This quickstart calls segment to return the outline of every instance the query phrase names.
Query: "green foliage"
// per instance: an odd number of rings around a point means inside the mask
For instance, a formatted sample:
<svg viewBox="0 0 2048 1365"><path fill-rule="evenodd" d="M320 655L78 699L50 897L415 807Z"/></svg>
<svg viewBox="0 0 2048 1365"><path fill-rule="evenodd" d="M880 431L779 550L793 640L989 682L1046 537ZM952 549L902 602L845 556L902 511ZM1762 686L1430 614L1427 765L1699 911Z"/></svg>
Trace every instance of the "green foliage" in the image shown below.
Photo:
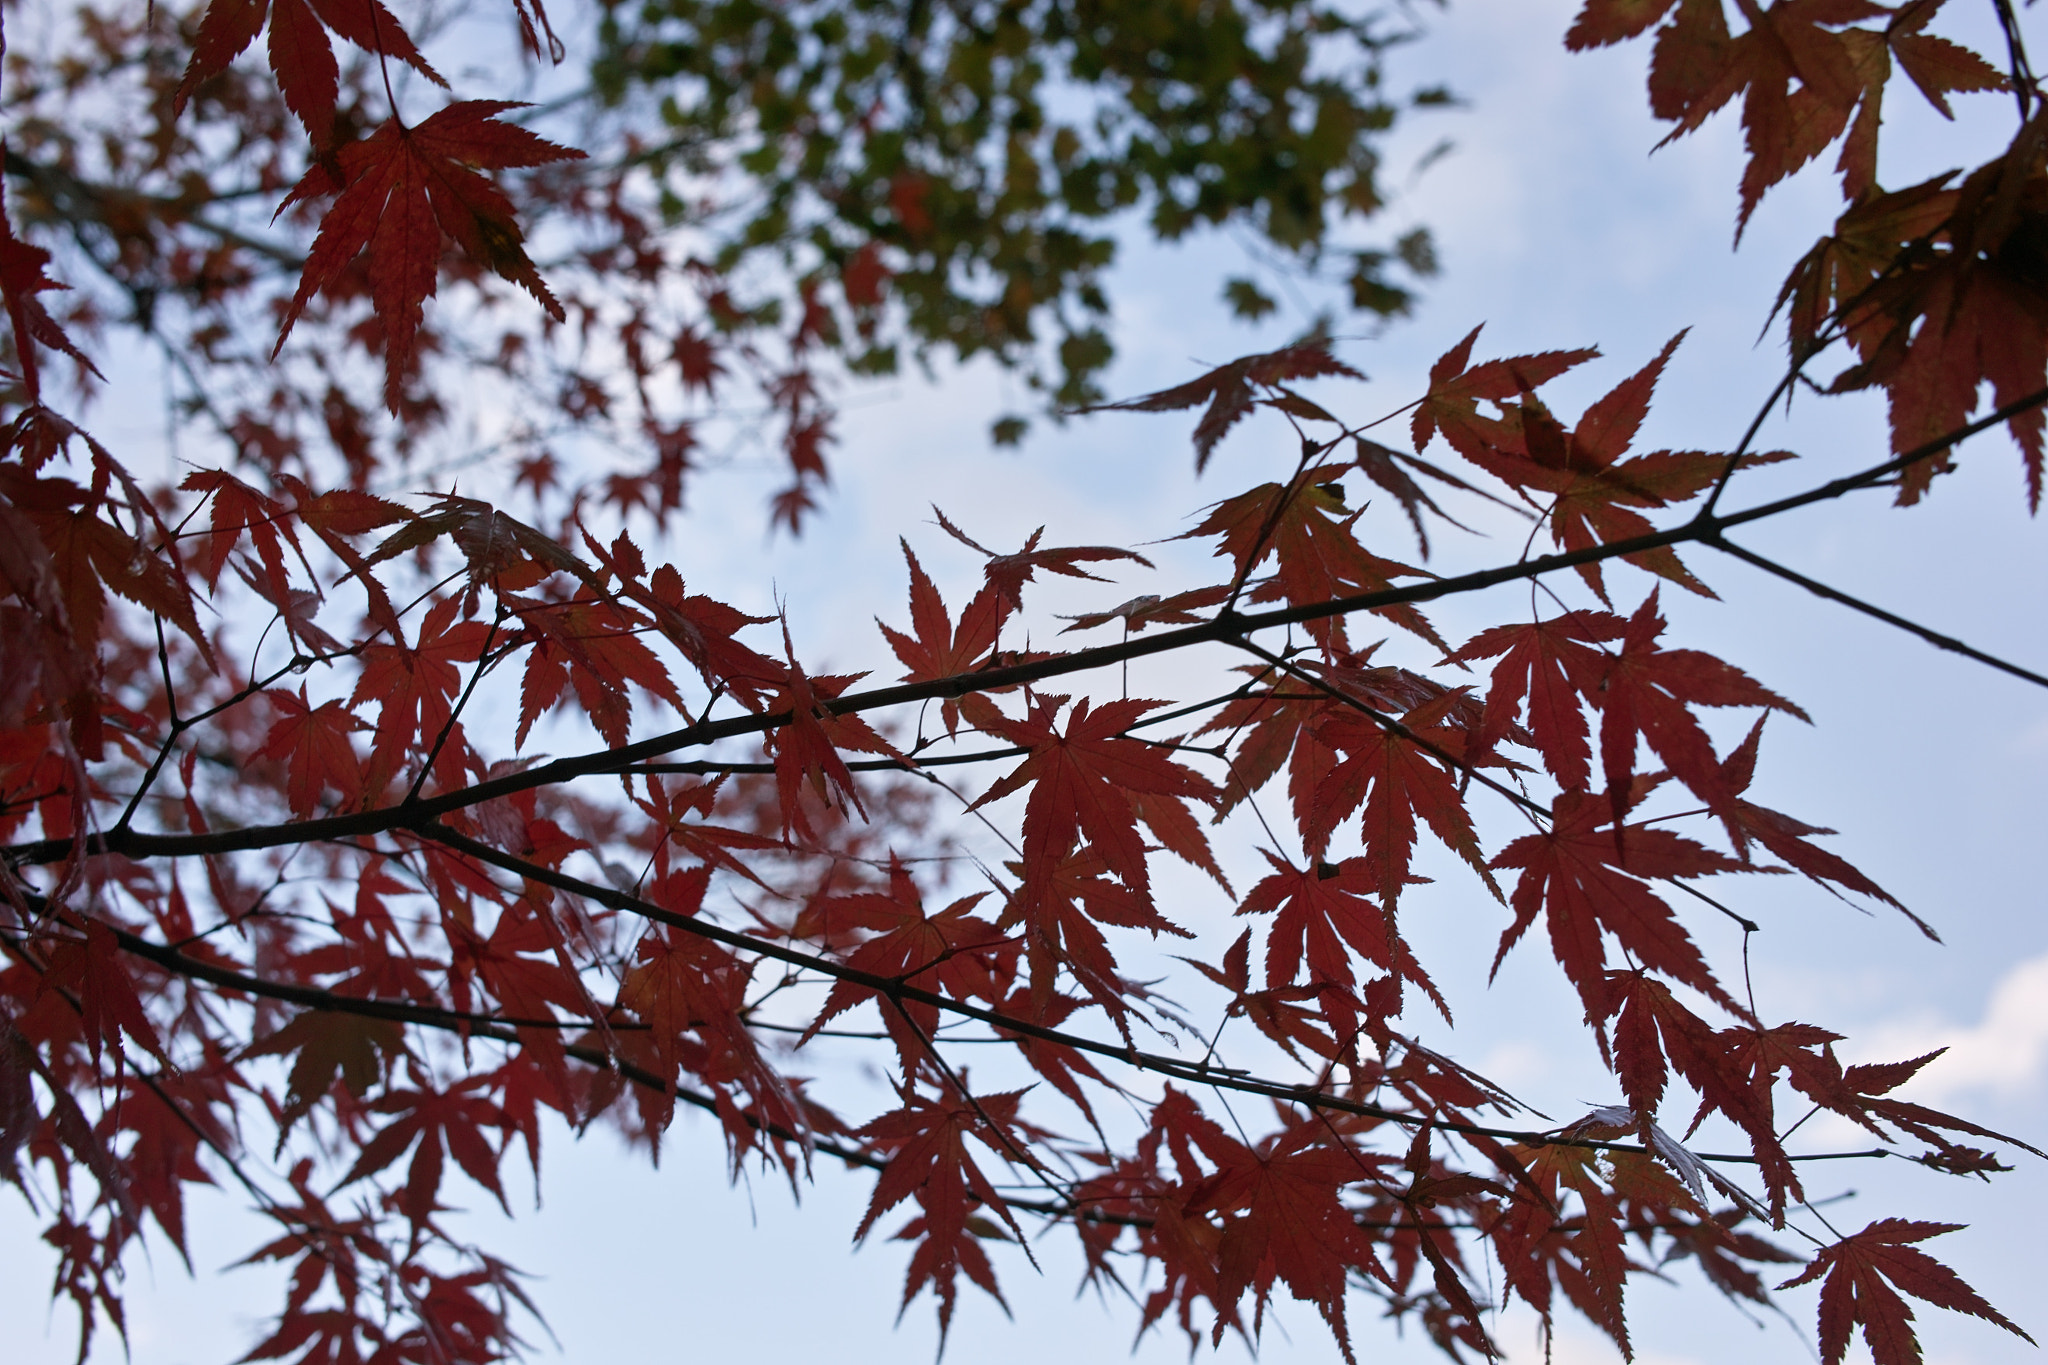
<svg viewBox="0 0 2048 1365"><path fill-rule="evenodd" d="M838 294L864 356L886 328L923 356L936 349L1018 366L1060 406L1099 400L1096 380L1114 353L1098 324L1109 308L1103 277L1116 252L1116 216L1141 211L1153 236L1173 241L1202 226L1243 225L1296 266L1313 269L1338 224L1382 208L1378 149L1401 104L1383 88L1382 57L1408 34L1379 13L1359 17L1304 0L654 0L607 16L594 80L607 101L656 100L669 138L644 155L676 219L745 185L738 214L698 220L719 235L716 266L727 273L765 257L816 296ZM1357 306L1383 314L1403 311L1409 295L1382 277L1394 260L1416 274L1427 264L1403 248L1352 277ZM1265 310L1232 293L1238 315L1256 318ZM1442 104L1444 93L1430 90L1411 103Z"/></svg>
<svg viewBox="0 0 2048 1365"><path fill-rule="evenodd" d="M1276 310L1277 304L1250 280L1242 278L1231 278L1224 283L1223 296L1236 316L1252 321L1257 321Z"/></svg>

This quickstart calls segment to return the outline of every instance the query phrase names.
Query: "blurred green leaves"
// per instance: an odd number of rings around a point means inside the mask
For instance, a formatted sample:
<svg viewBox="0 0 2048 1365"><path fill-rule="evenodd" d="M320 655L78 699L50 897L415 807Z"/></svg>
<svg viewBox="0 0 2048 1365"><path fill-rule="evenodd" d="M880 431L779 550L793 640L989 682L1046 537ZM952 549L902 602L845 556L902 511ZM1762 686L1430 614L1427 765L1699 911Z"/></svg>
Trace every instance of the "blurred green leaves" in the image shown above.
<svg viewBox="0 0 2048 1365"><path fill-rule="evenodd" d="M1402 104L1384 91L1382 61L1411 32L1387 18L1305 0L653 0L608 11L594 80L608 103L655 102L668 137L637 155L659 184L668 216L709 230L719 244L709 266L734 280L778 279L843 311L843 322L817 334L859 372L888 372L900 351L993 357L1019 370L1059 408L1100 399L1096 380L1112 357L1105 278L1126 213L1169 242L1203 226L1249 229L1283 268L1317 269L1340 222L1371 217L1382 207L1378 148ZM1389 251L1343 251L1354 304L1383 316L1406 310L1410 297L1388 271L1433 272L1426 235L1411 234ZM1249 280L1231 280L1223 294L1235 314L1254 321L1276 306ZM1406 104L1444 103L1442 92L1424 92Z"/></svg>

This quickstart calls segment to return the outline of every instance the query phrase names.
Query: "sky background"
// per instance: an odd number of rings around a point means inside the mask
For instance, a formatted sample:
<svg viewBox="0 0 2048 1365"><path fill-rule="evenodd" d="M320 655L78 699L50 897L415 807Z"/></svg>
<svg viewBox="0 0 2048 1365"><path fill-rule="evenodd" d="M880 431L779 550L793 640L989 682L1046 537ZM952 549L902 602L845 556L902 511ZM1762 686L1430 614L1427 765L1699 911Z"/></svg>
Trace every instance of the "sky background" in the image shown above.
<svg viewBox="0 0 2048 1365"><path fill-rule="evenodd" d="M1894 914L1866 915L1793 877L1741 888L1743 911L1765 924L1753 947L1761 1009L1851 1034L1851 1060L1886 1060L1951 1046L1911 1094L2036 1141L2048 1134L2048 923L2042 916L2040 819L2048 792L2048 692L1928 647L1701 549L1687 558L1723 600L1663 599L1676 634L1731 661L1807 709L1815 725L1773 720L1757 788L1765 804L1844 831L1831 845L1940 929L1939 948ZM1413 319L1341 348L1372 382L1317 390L1345 416L1378 415L1419 395L1429 363L1481 321L1480 356L1598 344L1606 356L1545 393L1572 415L1689 326L1637 448L1726 449L1773 383L1783 351L1774 334L1756 344L1780 279L1839 209L1832 183L1810 171L1765 200L1738 253L1730 248L1741 147L1732 117L1660 152L1642 89L1646 45L1572 56L1560 44L1575 5L1555 0L1465 0L1429 22L1431 35L1392 63L1396 88L1448 82L1468 103L1417 121L1394 142L1389 179L1403 197L1374 235L1422 222L1436 232L1445 271ZM978 369L851 392L827 515L797 544L763 534L772 470L745 460L696 486L697 515L668 550L697 589L757 610L784 599L801 654L825 668L886 667L871 621L906 617L897 536L906 535L956 606L978 578L977 562L930 525L930 502L999 548L1048 523L1050 542L1132 544L1178 533L1194 511L1292 461L1285 428L1249 422L1226 440L1204 481L1192 478L1187 417L1110 414L1038 431L1019 454L988 450L987 420L1022 401L1012 380ZM937 1340L928 1299L894 1322L907 1248L876 1237L857 1254L849 1247L871 1180L821 1167L800 1202L770 1177L727 1188L717 1132L680 1114L656 1172L607 1133L549 1132L539 1212L523 1173L508 1180L517 1217L506 1225L474 1189L472 1225L497 1253L528 1271L559 1345L535 1330L537 1355L573 1359L931 1360ZM2003 435L1978 439L1926 507L1894 512L1878 494L1806 510L1750 533L1756 550L2038 671L2048 671L2043 527L2026 515L2018 456ZM1534 943L1484 981L1502 912L1466 886L1407 921L1421 958L1460 1008L1456 1033L1423 1021L1424 1040L1443 1045L1561 1120L1616 1097L1580 1039L1577 1004ZM1973 1224L1930 1248L2030 1331L2048 1330L2036 1226L2048 1209L2048 1165L2019 1154L2020 1169L1989 1184L1941 1176L1903 1162L1845 1162L1808 1170L1814 1195L1859 1194L1827 1211L1846 1231L1884 1214ZM1243 260L1231 242L1211 238L1171 250L1130 246L1115 281L1118 396L1152 390L1297 332L1309 318L1291 305L1260 330L1227 323L1216 293ZM136 1365L210 1365L246 1351L277 1301L269 1272L223 1270L263 1233L227 1196L193 1201L193 1278L161 1242L131 1267L130 1328ZM1014 1318L966 1290L949 1355L975 1362L1184 1361L1181 1338L1153 1334L1127 1355L1137 1317L1128 1304L1075 1300L1078 1264L1056 1235L1040 1248L1041 1276L1013 1255L997 1263ZM1812 1291L1781 1296L1798 1330L1766 1315L1760 1328L1682 1270L1630 1290L1638 1359L1662 1365L1811 1360ZM1803 458L1744 478L1729 496L1739 507L1884 458L1880 405L1852 399L1800 404L1762 439ZM69 1312L47 1307L48 1262L20 1200L0 1200L0 1319L9 1361L53 1365L76 1352ZM2009 99L1967 96L1949 128L1895 87L1883 180L1897 186L1995 154L2013 119ZM1931 1365L2005 1365L2037 1354L1991 1327L1929 1308L1921 1316ZM1283 1301L1268 1322L1262 1359L1320 1365L1340 1357L1312 1309ZM1160 572L1043 600L1067 612L1192 580L1194 546L1164 546ZM1437 1359L1433 1347L1363 1318L1353 1327L1362 1358ZM1594 1328L1563 1317L1554 1358L1562 1365L1616 1360ZM1453 641L1516 610L1498 596L1434 610ZM1496 563L1518 542L1445 536L1433 568ZM1218 948L1235 932L1185 878L1190 910L1172 913ZM1513 1360L1541 1360L1530 1317L1510 1310L1495 1326ZM1983 0L1957 0L1951 31L1989 48ZM1810 1151L1861 1145L1853 1133L1811 1124ZM1701 924L1702 943L1725 966L1735 940ZM1446 136L1457 146L1417 179L1409 169ZM1616 576L1618 603L1640 601L1643 578ZM1186 677L1159 675L1161 695L1194 695Z"/></svg>

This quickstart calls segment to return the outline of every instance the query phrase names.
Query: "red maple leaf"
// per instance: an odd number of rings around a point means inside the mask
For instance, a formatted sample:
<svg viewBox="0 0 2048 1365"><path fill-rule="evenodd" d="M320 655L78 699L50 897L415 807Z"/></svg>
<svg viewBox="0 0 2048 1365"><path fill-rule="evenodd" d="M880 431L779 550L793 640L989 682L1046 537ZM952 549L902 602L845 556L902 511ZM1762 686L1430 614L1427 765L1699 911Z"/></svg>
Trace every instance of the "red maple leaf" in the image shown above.
<svg viewBox="0 0 2048 1365"><path fill-rule="evenodd" d="M1532 1305L1545 1320L1550 1319L1553 1287L1562 1289L1572 1304L1609 1335L1627 1358L1630 1352L1624 1297L1629 1266L1620 1203L1602 1179L1601 1154L1582 1146L1548 1145L1532 1149L1517 1145L1504 1150L1520 1174L1513 1199L1501 1219L1494 1244L1508 1287ZM1564 1212L1567 1195L1577 1195L1581 1210L1573 1217ZM1616 1135L1612 1128L1584 1136Z"/></svg>
<svg viewBox="0 0 2048 1365"><path fill-rule="evenodd" d="M445 90L449 85L420 54L394 15L378 0L211 0L194 40L193 53L174 97L174 110L181 115L191 96L208 80L226 71L269 19L268 58L285 103L303 123L317 148L324 149L333 140L339 70L323 26L376 57L396 57Z"/></svg>
<svg viewBox="0 0 2048 1365"><path fill-rule="evenodd" d="M1334 829L1363 805L1361 833L1365 847L1364 860L1376 892L1391 912L1406 884L1416 839L1418 814L1450 849L1466 861L1492 886L1469 816L1444 759L1424 749L1419 740L1455 757L1465 748L1465 732L1442 723L1463 693L1447 692L1406 712L1397 727L1344 708L1330 707L1316 726L1317 737L1344 756L1318 784L1302 839L1311 853L1320 855Z"/></svg>
<svg viewBox="0 0 2048 1365"><path fill-rule="evenodd" d="M1318 862L1300 869L1268 851L1261 850L1275 872L1256 885L1237 909L1237 915L1275 913L1266 941L1266 986L1277 991L1292 986L1305 963L1309 986L1335 985L1343 988L1339 1000L1356 984L1349 953L1354 952L1390 975L1419 985L1448 1017L1448 1005L1409 950L1389 915L1369 898L1377 892L1377 879L1365 858L1351 858L1339 863ZM1355 1029L1354 1021L1339 1021L1347 1033Z"/></svg>
<svg viewBox="0 0 2048 1365"><path fill-rule="evenodd" d="M858 714L836 715L823 705L866 674L809 676L796 663L790 652L780 688L765 705L768 712L789 712L791 721L770 733L767 742L771 748L784 827L805 839L814 835L804 803L804 787L825 804L847 803L866 816L854 779L838 751L843 750L900 757L896 749L872 729ZM786 650L790 644L785 624L784 639Z"/></svg>
<svg viewBox="0 0 2048 1365"><path fill-rule="evenodd" d="M86 920L83 939L63 941L51 954L48 968L41 978L38 994L67 989L76 995L79 1021L96 1068L104 1048L111 1048L119 1061L123 1033L160 1059L164 1056L156 1028L145 1012L116 933L99 919Z"/></svg>
<svg viewBox="0 0 2048 1365"><path fill-rule="evenodd" d="M1136 634L1156 624L1193 624L1206 619L1194 613L1202 608L1220 605L1229 595L1229 585L1217 585L1181 593L1165 598L1155 595L1142 595L1104 611L1061 617L1074 622L1061 633L1092 629L1113 621L1121 621L1128 632Z"/></svg>
<svg viewBox="0 0 2048 1365"><path fill-rule="evenodd" d="M1428 576L1425 572L1371 553L1358 541L1356 528L1364 509L1347 508L1343 486L1335 480L1345 466L1333 464L1311 467L1287 484L1268 483L1212 506L1205 521L1179 538L1218 536L1217 554L1234 562L1236 581L1245 582L1269 557L1277 561L1276 573L1249 593L1252 602L1283 600L1294 605L1326 602L1335 598L1387 590L1395 577ZM1404 603L1377 608L1373 612L1449 652L1419 609ZM1314 619L1305 625L1319 640L1338 650L1347 647L1343 616Z"/></svg>
<svg viewBox="0 0 2048 1365"><path fill-rule="evenodd" d="M1574 367L1600 355L1596 349L1550 352L1489 361L1472 368L1469 358L1481 328L1477 327L1434 364L1429 375L1429 391L1417 406L1411 424L1416 454L1423 453L1432 435L1440 431L1453 448L1468 457L1504 442L1512 446L1513 426L1480 414L1477 405L1482 401L1499 404L1518 395L1525 394Z"/></svg>
<svg viewBox="0 0 2048 1365"><path fill-rule="evenodd" d="M1159 748L1122 735L1140 717L1163 703L1128 698L1095 706L1084 697L1069 714L1064 734L1052 728L1067 697L1032 696L1026 718L1014 721L989 706L976 725L1030 752L1022 764L996 781L969 809L977 809L1029 786L1023 825L1023 864L1027 882L1049 878L1081 838L1100 850L1110 872L1141 894L1150 888L1134 795L1213 801L1219 794L1204 777L1166 757Z"/></svg>
<svg viewBox="0 0 2048 1365"><path fill-rule="evenodd" d="M1835 834L1834 830L1813 826L1788 815L1759 806L1741 797L1751 784L1766 714L1758 718L1747 737L1722 763L1721 774L1730 799L1721 815L1738 852L1746 854L1752 839L1793 869L1824 886L1829 883L1883 901L1907 916L1930 940L1941 941L1934 929L1864 874L1836 854L1808 842L1810 836Z"/></svg>
<svg viewBox="0 0 2048 1365"><path fill-rule="evenodd" d="M1493 500L1492 496L1427 461L1359 436L1355 438L1355 465L1374 483L1394 496L1401 504L1417 537L1421 555L1426 561L1429 556L1429 542L1423 516L1425 510L1462 530L1472 530L1444 511L1402 466L1411 466L1427 476L1456 489Z"/></svg>
<svg viewBox="0 0 2048 1365"><path fill-rule="evenodd" d="M960 998L975 996L994 1002L1008 992L996 969L1008 945L994 924L970 912L989 893L979 892L957 899L935 914L927 914L916 881L900 860L892 857L887 890L821 897L807 905L791 931L794 937L835 941L856 932L871 935L844 957L847 968ZM926 1063L939 1020L936 1007L922 1002L897 1000L881 1008L882 1020L902 1052L907 1075ZM877 995L872 988L839 979L803 1037L807 1040L838 1015Z"/></svg>
<svg viewBox="0 0 2048 1365"><path fill-rule="evenodd" d="M1608 931L1637 962L1731 1005L1691 938L1668 905L1640 879L1647 877L1688 877L1738 869L1739 864L1671 831L1638 825L1627 827L1625 840L1599 828L1611 803L1588 793L1564 792L1554 800L1551 829L1515 840L1492 860L1491 867L1523 869L1509 899L1516 918L1500 939L1494 970L1540 912L1547 914L1554 955L1586 1004L1589 1020L1609 1014L1603 933Z"/></svg>
<svg viewBox="0 0 2048 1365"><path fill-rule="evenodd" d="M1387 1277L1372 1245L1338 1197L1342 1188L1373 1176L1373 1162L1389 1161L1384 1155L1367 1156L1332 1142L1330 1127L1321 1116L1310 1115L1258 1153L1239 1147L1210 1179L1188 1193L1188 1212L1221 1214L1226 1219L1218 1248L1218 1305L1234 1305L1249 1287L1262 1309L1276 1281L1285 1283L1297 1298L1315 1304L1331 1328L1347 1361L1353 1360L1345 1311L1345 1295L1349 1274L1362 1271L1384 1281Z"/></svg>
<svg viewBox="0 0 2048 1365"><path fill-rule="evenodd" d="M985 662L993 648L1009 608L994 582L987 583L964 608L956 628L941 596L906 542L900 542L910 570L910 604L913 638L877 621L895 654L908 670L903 681L925 681L967 674ZM942 705L942 719L949 735L956 732L959 715L957 700L949 698Z"/></svg>
<svg viewBox="0 0 2048 1365"><path fill-rule="evenodd" d="M1991 1322L2033 1344L2033 1339L1972 1289L1955 1272L1911 1244L1961 1229L1961 1225L1887 1219L1872 1223L1862 1231L1822 1249L1800 1274L1778 1287L1784 1289L1812 1282L1826 1274L1819 1302L1819 1342L1825 1365L1839 1365L1846 1354L1853 1329L1859 1324L1876 1365L1920 1365L1922 1351L1912 1326L1913 1313L1901 1293Z"/></svg>
<svg viewBox="0 0 2048 1365"><path fill-rule="evenodd" d="M1518 487L1552 494L1547 513L1555 545L1573 552L1646 534L1655 528L1637 509L1656 509L1691 499L1715 483L1730 462L1727 455L1693 451L1658 451L1622 459L1644 418L1657 380L1683 335L1682 331L1647 365L1590 406L1568 435L1540 404L1526 399L1521 406L1522 455L1490 452L1475 461ZM1712 596L1683 566L1669 545L1623 557L1630 563L1703 595ZM1606 601L1599 563L1577 565L1581 577ZM1744 456L1741 465L1748 467L1790 458L1786 451Z"/></svg>
<svg viewBox="0 0 2048 1365"><path fill-rule="evenodd" d="M490 627L481 622L456 620L459 598L450 597L430 607L419 629L417 647L406 648L401 637L396 644L370 644L362 652L362 670L349 703L351 707L374 699L380 706L365 789L374 798L398 771L404 754L416 743L430 748L453 718L452 703L461 679L458 665L477 662L491 637Z"/></svg>
<svg viewBox="0 0 2048 1365"><path fill-rule="evenodd" d="M1586 695L1602 710L1601 741L1603 768L1618 821L1634 780L1636 744L1639 735L1679 780L1717 811L1731 798L1711 743L1690 707L1763 706L1808 720L1803 711L1727 663L1697 650L1665 650L1654 643L1666 627L1658 612L1655 589L1626 625L1620 650L1608 656L1598 689Z"/></svg>
<svg viewBox="0 0 2048 1365"><path fill-rule="evenodd" d="M950 1093L935 1100L904 1087L901 1108L877 1118L858 1132L890 1155L855 1236L863 1240L880 1214L913 1197L923 1214L897 1235L919 1241L906 1276L904 1305L928 1284L938 1299L942 1340L950 1325L957 1289L957 1276L961 1272L1002 1303L993 1268L978 1243L970 1212L977 1205L996 1214L1021 1244L1024 1236L1005 1202L968 1152L964 1142L970 1135L997 1152L1015 1151L1031 1129L1016 1119L1021 1091L979 1096Z"/></svg>
<svg viewBox="0 0 2048 1365"><path fill-rule="evenodd" d="M939 525L953 537L990 558L984 572L988 587L995 591L1004 616L1021 609L1021 586L1033 580L1036 570L1043 569L1053 574L1096 581L1106 581L1077 567L1081 563L1128 558L1151 568L1151 562L1135 552L1106 546L1037 548L1045 528L1037 528L1019 551L1000 555L971 539L934 506Z"/></svg>
<svg viewBox="0 0 2048 1365"><path fill-rule="evenodd" d="M1334 1021L1343 1018L1343 1008L1331 1009L1326 988L1311 985L1252 990L1249 953L1252 930L1247 928L1215 964L1191 958L1183 959L1200 974L1232 994L1226 1013L1227 1017L1244 1016L1291 1057L1299 1061L1298 1045L1319 1058L1338 1060L1354 1055L1349 1040L1339 1042L1329 1031ZM1299 1002L1316 999L1326 1007L1320 1011L1307 1009ZM1344 1003L1340 987L1339 1004Z"/></svg>
<svg viewBox="0 0 2048 1365"><path fill-rule="evenodd" d="M631 716L629 681L679 710L682 701L659 658L639 638L647 619L606 601L590 601L585 594L567 603L532 602L511 594L501 594L501 601L516 607L534 642L528 656L516 743L523 744L536 717L559 703L567 683L602 736L614 748L626 742Z"/></svg>
<svg viewBox="0 0 2048 1365"><path fill-rule="evenodd" d="M281 714L271 728L260 753L264 757L287 761L286 799L293 813L304 818L313 814L325 789L335 789L344 807L356 801L362 793L361 765L348 736L366 726L342 703L333 699L312 707L302 685L297 695L275 689L265 694Z"/></svg>
<svg viewBox="0 0 2048 1365"><path fill-rule="evenodd" d="M1482 755L1507 736L1526 698L1528 730L1548 770L1567 789L1585 789L1590 777L1589 731L1580 697L1596 693L1607 668L1606 655L1590 646L1611 642L1625 633L1622 619L1605 612L1575 611L1532 624L1499 626L1478 633L1450 658L1458 663L1500 655L1490 679L1482 719L1472 745Z"/></svg>
<svg viewBox="0 0 2048 1365"><path fill-rule="evenodd" d="M1099 926L1104 924L1187 938L1193 934L1161 916L1148 895L1109 876L1105 855L1097 846L1084 845L1072 851L1048 876L1028 877L1019 861L1006 864L1021 880L996 927L1006 930L1020 924L1034 1007L1046 1011L1053 1009L1060 972L1067 972L1109 1016L1120 1022L1130 1007L1128 982L1121 976L1115 955Z"/></svg>
<svg viewBox="0 0 2048 1365"><path fill-rule="evenodd" d="M1587 0L1566 35L1565 46L1574 51L1612 44L1641 34L1655 24L1679 0Z"/></svg>
<svg viewBox="0 0 2048 1365"><path fill-rule="evenodd" d="M452 1155L465 1173L505 1204L505 1197L498 1173L500 1152L493 1149L482 1130L504 1127L504 1111L478 1091L488 1089L492 1079L487 1073L469 1076L445 1091L389 1089L367 1107L373 1112L397 1116L362 1144L358 1157L339 1184L346 1185L378 1173L410 1149L415 1151L397 1201L400 1211L416 1224L426 1222L439 1206L437 1198L446 1155Z"/></svg>
<svg viewBox="0 0 2048 1365"><path fill-rule="evenodd" d="M18 240L4 206L0 203L0 298L4 298L13 334L15 361L20 365L23 387L31 404L38 403L40 392L37 345L63 352L97 376L99 372L50 315L36 295L47 291L69 289L45 273L52 256L47 250Z"/></svg>
<svg viewBox="0 0 2048 1365"><path fill-rule="evenodd" d="M1287 380L1336 375L1364 379L1362 374L1331 356L1327 338L1312 336L1280 350L1242 357L1184 384L1136 398L1090 408L1083 411L1161 411L1183 409L1208 403L1193 435L1197 473L1202 471L1219 439L1254 406L1257 388L1275 389Z"/></svg>
<svg viewBox="0 0 2048 1365"><path fill-rule="evenodd" d="M207 470L189 475L179 487L211 495L212 509L210 526L200 564L210 588L217 588L223 567L245 533L255 543L269 595L273 601L284 598L289 591L288 572L283 556L283 543L287 538L296 552L299 548L295 522L283 505L223 471Z"/></svg>
<svg viewBox="0 0 2048 1365"><path fill-rule="evenodd" d="M492 121L498 113L524 106L508 101L464 101L445 107L414 128L389 119L367 138L341 148L336 159L342 176L338 186L323 164L315 164L279 208L339 190L339 196L325 214L295 294L283 319L274 355L313 295L327 289L360 254L365 255L372 303L385 331L386 405L398 412L403 379L410 370L424 300L435 293L443 235L454 240L473 261L528 290L557 321L566 316L525 253L510 199L478 171L536 166L586 155L548 142L525 129Z"/></svg>
<svg viewBox="0 0 2048 1365"><path fill-rule="evenodd" d="M1702 1097L1691 1125L1695 1130L1708 1113L1719 1112L1748 1136L1773 1206L1781 1207L1786 1193L1798 1191L1797 1174L1775 1131L1772 1096L1774 1064L1758 1069L1757 1030L1740 1029L1719 1033L1680 1002L1665 983L1645 971L1609 974L1606 1008L1618 1013L1613 1032L1610 1063L1648 1138L1672 1068ZM1761 1044L1772 1056L1783 1043L1774 1037Z"/></svg>
<svg viewBox="0 0 2048 1365"><path fill-rule="evenodd" d="M693 933L661 927L643 935L635 951L636 964L622 978L618 1001L648 1025L660 1075L670 1084L670 1103L676 1078L687 1069L720 1088L720 1114L732 1138L735 1158L753 1144L754 1130L726 1097L722 1084L737 1081L758 1107L781 1123L803 1128L803 1108L792 1089L762 1057L741 1016L754 965ZM657 903L688 912L700 907L710 868L698 868L671 876L652 894Z"/></svg>

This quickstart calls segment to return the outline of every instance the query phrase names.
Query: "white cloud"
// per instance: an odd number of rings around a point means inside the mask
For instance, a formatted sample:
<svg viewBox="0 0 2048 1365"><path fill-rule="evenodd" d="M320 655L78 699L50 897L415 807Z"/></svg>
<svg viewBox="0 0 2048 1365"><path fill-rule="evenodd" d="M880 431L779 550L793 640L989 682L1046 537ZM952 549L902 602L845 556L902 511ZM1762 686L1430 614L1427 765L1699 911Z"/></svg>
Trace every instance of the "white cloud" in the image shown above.
<svg viewBox="0 0 2048 1365"><path fill-rule="evenodd" d="M1945 1046L1949 1051L1903 1088L1900 1095L1924 1101L1940 1101L1961 1093L1989 1091L2009 1095L2038 1090L2048 1063L2048 953L2019 963L2003 976L1993 990L1980 1021L1971 1027L1934 1019L1892 1025L1869 1036L1867 1060L1897 1060Z"/></svg>

